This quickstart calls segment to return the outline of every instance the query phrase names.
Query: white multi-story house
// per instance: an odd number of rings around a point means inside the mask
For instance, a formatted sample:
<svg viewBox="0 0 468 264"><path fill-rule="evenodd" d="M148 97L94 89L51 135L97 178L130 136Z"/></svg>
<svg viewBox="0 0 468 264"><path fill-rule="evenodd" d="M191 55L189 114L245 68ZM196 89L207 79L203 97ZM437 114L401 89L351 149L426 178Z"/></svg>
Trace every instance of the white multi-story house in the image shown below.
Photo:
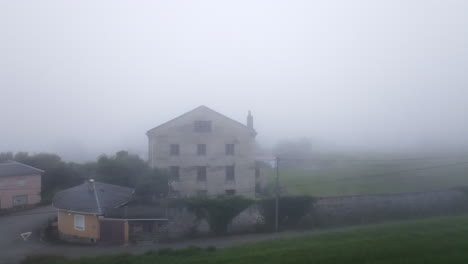
<svg viewBox="0 0 468 264"><path fill-rule="evenodd" d="M205 106L201 106L152 129L147 132L149 143L149 165L154 168L167 169L170 176L170 183L175 195L183 196L229 194L237 194L253 197L258 189L259 191L260 173L255 161L255 140L256 132L253 127L253 118L249 111L246 125L225 116Z"/></svg>

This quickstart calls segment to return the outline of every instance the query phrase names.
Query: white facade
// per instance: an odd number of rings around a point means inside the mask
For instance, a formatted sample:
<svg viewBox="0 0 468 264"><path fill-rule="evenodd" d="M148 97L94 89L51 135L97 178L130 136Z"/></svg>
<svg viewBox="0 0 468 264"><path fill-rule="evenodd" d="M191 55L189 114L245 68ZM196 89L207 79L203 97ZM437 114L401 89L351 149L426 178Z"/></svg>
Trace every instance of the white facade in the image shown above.
<svg viewBox="0 0 468 264"><path fill-rule="evenodd" d="M149 149L148 157L150 166L156 168L167 169L171 177L172 188L179 196L190 196L200 194L214 195L219 194L236 194L254 197L256 188L255 137L256 133L253 128L253 120L249 113L248 126L224 116L204 106L201 106L187 113L148 131Z"/></svg>

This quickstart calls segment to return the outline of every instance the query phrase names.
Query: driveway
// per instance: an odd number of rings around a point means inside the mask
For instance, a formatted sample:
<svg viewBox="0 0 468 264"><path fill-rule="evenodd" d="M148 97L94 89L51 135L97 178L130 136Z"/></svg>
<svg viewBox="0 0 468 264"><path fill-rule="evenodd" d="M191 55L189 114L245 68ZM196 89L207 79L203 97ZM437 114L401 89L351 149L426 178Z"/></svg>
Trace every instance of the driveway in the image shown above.
<svg viewBox="0 0 468 264"><path fill-rule="evenodd" d="M54 208L51 206L43 206L37 208L12 214L0 216L0 264L16 262L30 252L36 251L45 246L44 244L40 242L39 231L43 226L47 224L47 218L56 214ZM32 232L30 237L25 241L21 236L21 234L26 232Z"/></svg>

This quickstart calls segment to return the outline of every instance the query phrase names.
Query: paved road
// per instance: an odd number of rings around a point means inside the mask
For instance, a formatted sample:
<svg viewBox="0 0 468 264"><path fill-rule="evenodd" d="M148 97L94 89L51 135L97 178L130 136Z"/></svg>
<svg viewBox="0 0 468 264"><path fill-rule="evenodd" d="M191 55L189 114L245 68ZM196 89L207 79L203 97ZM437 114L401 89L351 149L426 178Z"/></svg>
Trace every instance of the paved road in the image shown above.
<svg viewBox="0 0 468 264"><path fill-rule="evenodd" d="M50 205L37 208L8 215L0 216L0 263L13 263L24 257L25 254L39 249L45 246L44 244L40 242L39 233L39 229L46 224L49 217L55 215L54 210ZM31 236L29 237L27 241L24 241L20 234L26 232L32 232Z"/></svg>

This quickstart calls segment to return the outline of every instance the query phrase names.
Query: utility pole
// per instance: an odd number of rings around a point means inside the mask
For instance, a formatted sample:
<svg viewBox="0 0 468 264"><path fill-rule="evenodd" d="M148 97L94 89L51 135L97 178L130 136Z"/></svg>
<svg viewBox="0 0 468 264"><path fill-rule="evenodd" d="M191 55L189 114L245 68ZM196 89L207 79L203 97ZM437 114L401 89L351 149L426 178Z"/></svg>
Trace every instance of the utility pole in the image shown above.
<svg viewBox="0 0 468 264"><path fill-rule="evenodd" d="M279 222L279 192L280 194L279 187L279 157L276 157L276 176L275 187L276 191L275 206L275 232L278 232Z"/></svg>

